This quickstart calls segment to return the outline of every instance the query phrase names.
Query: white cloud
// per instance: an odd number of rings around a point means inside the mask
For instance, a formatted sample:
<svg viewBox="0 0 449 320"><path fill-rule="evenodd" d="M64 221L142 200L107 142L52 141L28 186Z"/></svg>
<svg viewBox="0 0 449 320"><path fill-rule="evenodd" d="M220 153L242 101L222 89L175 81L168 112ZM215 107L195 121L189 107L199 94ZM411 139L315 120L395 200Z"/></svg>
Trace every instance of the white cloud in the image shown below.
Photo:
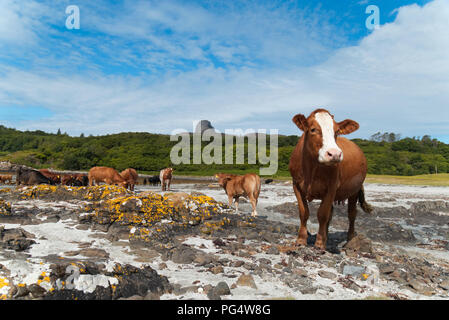
<svg viewBox="0 0 449 320"><path fill-rule="evenodd" d="M215 127L222 131L226 128L277 128L284 134L299 133L290 118L297 113L310 113L315 107L326 107L335 114L336 119L352 118L361 124L360 130L351 136L367 136L378 131L391 131L410 136L427 134L443 136L449 134L449 46L449 1L436 0L422 7L415 5L400 8L394 22L383 26L366 37L357 45L336 50L327 61L311 66L296 66L277 68L261 67L257 68L245 67L222 69L206 64L193 71L169 73L164 75L108 76L98 72L75 75L31 70L23 71L16 68L0 68L0 100L16 105L38 105L51 109L55 115L48 119L16 123L16 127L54 131L59 128L72 134L104 133L126 131L170 132L177 128L191 130L193 120L209 119ZM223 30L217 26L228 23L218 18L214 24L202 34L205 38L192 43L155 38L148 38L172 53L171 57L175 63L177 56L185 55L201 60L205 52L197 51L199 42L209 41L215 53L225 61L231 61L236 53L246 54L252 49L248 44L232 42L229 47L208 34L231 34L236 26L229 25ZM179 28L184 31L196 30L210 23L208 13L195 7L191 11L193 19L166 9L152 12L154 21L172 24L180 23ZM284 52L288 60L294 57L289 47L271 48L274 34L267 34L268 41L260 45L260 56L278 55L273 61L282 57ZM125 18L122 28L103 29L107 32L120 32L122 37L137 32ZM163 55L147 57L157 63L167 58ZM257 32L257 25L248 24L254 28L250 32Z"/></svg>

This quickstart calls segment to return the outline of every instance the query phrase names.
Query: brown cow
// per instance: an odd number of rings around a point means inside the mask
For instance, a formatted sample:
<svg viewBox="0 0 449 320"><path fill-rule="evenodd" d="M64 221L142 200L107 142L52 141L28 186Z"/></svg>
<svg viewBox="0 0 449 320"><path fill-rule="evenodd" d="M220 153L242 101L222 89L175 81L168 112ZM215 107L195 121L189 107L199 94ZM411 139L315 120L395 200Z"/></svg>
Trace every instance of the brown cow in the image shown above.
<svg viewBox="0 0 449 320"><path fill-rule="evenodd" d="M253 217L257 216L256 205L257 207L258 197L260 193L261 184L259 176L253 173L246 174L242 176L238 175L218 173L214 176L219 179L218 180L219 185L224 188L225 191L228 196L229 205L231 206L234 198L235 201L236 213L238 213L238 209L239 199L240 196L248 198L252 206L252 215Z"/></svg>
<svg viewBox="0 0 449 320"><path fill-rule="evenodd" d="M121 172L120 174L124 179L128 181L129 190L134 191L134 187L137 182L138 178L138 174L136 170L132 168L128 168Z"/></svg>
<svg viewBox="0 0 449 320"><path fill-rule="evenodd" d="M162 191L166 191L166 188L169 192L172 178L172 174L173 170L172 168L165 168L160 171L160 178L162 189Z"/></svg>
<svg viewBox="0 0 449 320"><path fill-rule="evenodd" d="M61 178L61 183L62 185L71 186L75 186L75 176L71 174L63 174Z"/></svg>
<svg viewBox="0 0 449 320"><path fill-rule="evenodd" d="M8 174L9 175L0 175L0 182L6 184L6 182L11 183L12 183L12 175Z"/></svg>
<svg viewBox="0 0 449 320"><path fill-rule="evenodd" d="M325 251L329 225L332 215L334 201L343 201L348 199L348 214L349 220L348 241L354 237L354 224L357 213L356 205L358 200L365 212L371 212L371 207L365 202L363 184L367 170L367 161L361 149L354 143L347 139L337 136L351 133L359 128L358 123L352 120L344 120L338 123L334 121L334 117L327 110L317 109L307 118L301 114L294 115L292 121L304 132L290 158L289 168L293 181L293 187L298 203L300 219L300 227L296 245L307 245L307 221L309 217L308 201L315 199L322 200L317 213L319 228L314 246Z"/></svg>
<svg viewBox="0 0 449 320"><path fill-rule="evenodd" d="M40 169L39 172L41 172L44 176L52 181L53 181L54 184L60 184L61 182L61 175L50 171L51 170L45 169Z"/></svg>
<svg viewBox="0 0 449 320"><path fill-rule="evenodd" d="M1 183L5 183L5 185L8 181L8 183L12 183L12 177L14 176L10 175L0 175L0 181Z"/></svg>
<svg viewBox="0 0 449 320"><path fill-rule="evenodd" d="M90 169L88 174L89 186L91 186L100 182L104 182L111 185L113 184L121 186L127 188L128 183L115 169L108 167L94 167Z"/></svg>
<svg viewBox="0 0 449 320"><path fill-rule="evenodd" d="M88 186L89 182L88 177L86 174L64 174L61 178L61 184L69 186Z"/></svg>

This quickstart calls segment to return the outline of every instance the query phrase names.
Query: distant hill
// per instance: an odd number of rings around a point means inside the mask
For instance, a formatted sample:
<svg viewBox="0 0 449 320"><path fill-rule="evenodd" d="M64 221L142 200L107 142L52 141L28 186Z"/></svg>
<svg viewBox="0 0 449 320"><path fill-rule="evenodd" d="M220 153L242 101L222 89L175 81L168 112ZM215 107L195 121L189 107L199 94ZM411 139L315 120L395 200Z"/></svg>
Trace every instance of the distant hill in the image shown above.
<svg viewBox="0 0 449 320"><path fill-rule="evenodd" d="M178 142L172 142L169 135L129 132L99 136L77 137L72 137L65 134L53 134L40 131L21 131L0 126L0 161L7 160L16 163L39 168L49 167L65 170L86 170L97 165L114 167L119 170L132 167L142 172L151 173L172 165L169 157L171 148ZM368 172L374 174L412 175L449 172L449 145L425 136L421 139L407 138L392 142L357 139L353 140L364 152L368 160ZM174 165L177 174L211 175L218 171L239 173L250 172L258 172L259 164L228 164L190 164ZM298 140L299 136L294 135L288 136L278 135L279 154L279 167L278 176L288 176L288 164L291 153Z"/></svg>

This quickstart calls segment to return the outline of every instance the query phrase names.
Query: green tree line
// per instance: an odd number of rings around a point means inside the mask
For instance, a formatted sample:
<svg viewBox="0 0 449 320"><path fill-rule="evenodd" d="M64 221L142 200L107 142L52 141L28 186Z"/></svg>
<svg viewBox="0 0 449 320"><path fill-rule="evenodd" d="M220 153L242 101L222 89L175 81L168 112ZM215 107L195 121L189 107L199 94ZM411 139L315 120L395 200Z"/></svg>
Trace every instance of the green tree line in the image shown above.
<svg viewBox="0 0 449 320"><path fill-rule="evenodd" d="M218 171L239 173L248 172L257 172L261 165L257 159L256 164L249 164L247 154L247 142L245 138L245 163L241 164L213 164L185 164L173 165L170 160L170 151L177 141L170 141L170 135L131 132L97 136L85 136L73 137L63 133L59 129L57 135L40 131L21 131L0 126L0 160L5 160L38 168L52 168L66 170L87 170L94 166L109 166L121 170L131 167L141 172L156 172L165 167L173 166L178 174L185 174L208 175ZM370 140L358 139L352 139L364 152L368 161L368 174L412 175L449 172L449 145L427 136L400 139L400 135L389 133L375 133ZM288 163L292 152L299 138L295 135L285 136L279 135L278 140L278 176L288 176ZM269 136L266 143L269 151ZM203 148L209 142L203 142Z"/></svg>

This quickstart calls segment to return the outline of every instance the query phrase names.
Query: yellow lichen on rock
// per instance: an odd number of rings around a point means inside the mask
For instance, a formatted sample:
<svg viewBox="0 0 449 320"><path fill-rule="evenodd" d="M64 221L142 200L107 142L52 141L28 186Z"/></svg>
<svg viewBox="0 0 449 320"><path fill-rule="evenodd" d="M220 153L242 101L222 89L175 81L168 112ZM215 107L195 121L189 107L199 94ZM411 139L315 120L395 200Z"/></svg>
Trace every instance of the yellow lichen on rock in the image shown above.
<svg viewBox="0 0 449 320"><path fill-rule="evenodd" d="M11 213L11 203L4 200L0 199L0 215L10 215Z"/></svg>

